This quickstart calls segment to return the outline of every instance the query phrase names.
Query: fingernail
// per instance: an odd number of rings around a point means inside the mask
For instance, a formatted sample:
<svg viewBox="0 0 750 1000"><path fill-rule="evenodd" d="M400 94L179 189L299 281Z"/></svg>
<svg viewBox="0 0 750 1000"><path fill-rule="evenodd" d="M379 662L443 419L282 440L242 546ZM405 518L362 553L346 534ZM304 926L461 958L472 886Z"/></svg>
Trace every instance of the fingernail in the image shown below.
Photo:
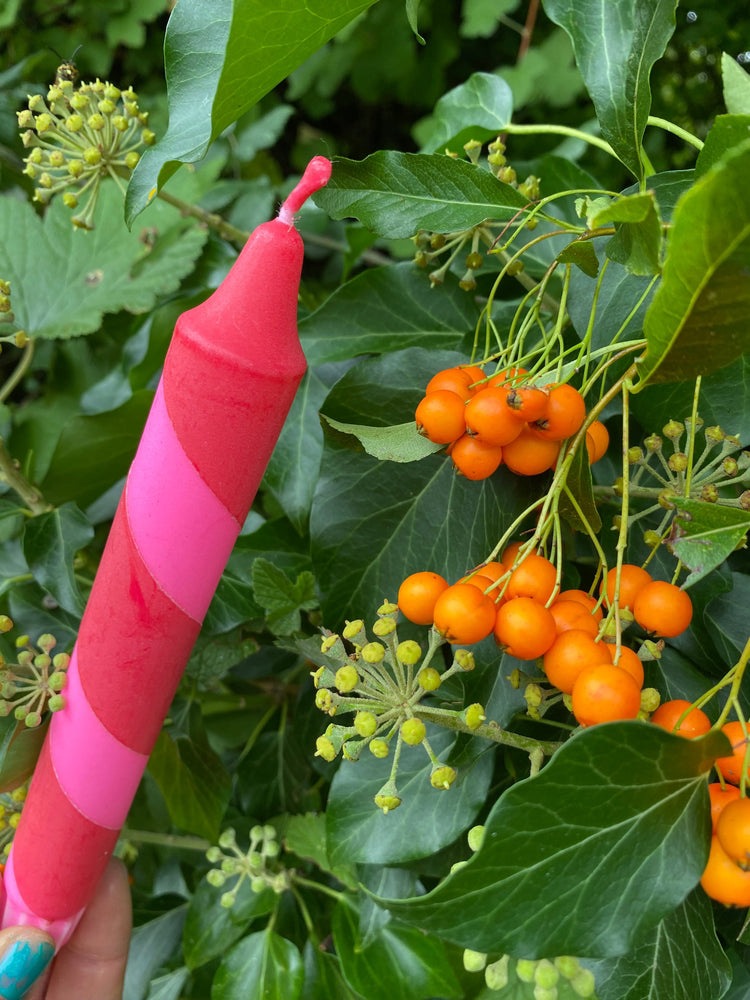
<svg viewBox="0 0 750 1000"><path fill-rule="evenodd" d="M44 971L54 955L54 946L47 941L19 937L8 946L0 957L0 996L6 1000L20 1000Z"/></svg>

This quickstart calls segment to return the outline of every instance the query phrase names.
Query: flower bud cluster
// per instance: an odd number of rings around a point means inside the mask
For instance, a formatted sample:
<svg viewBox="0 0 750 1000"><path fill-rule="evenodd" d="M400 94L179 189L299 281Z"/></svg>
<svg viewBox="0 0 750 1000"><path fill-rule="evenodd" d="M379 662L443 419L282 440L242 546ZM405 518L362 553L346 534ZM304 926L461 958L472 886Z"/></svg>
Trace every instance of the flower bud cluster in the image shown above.
<svg viewBox="0 0 750 1000"><path fill-rule="evenodd" d="M280 894L290 887L290 873L276 864L280 850L275 827L256 825L250 831L250 842L247 851L242 851L238 846L234 829L230 828L223 831L216 846L212 846L206 853L207 860L216 866L208 871L206 877L209 884L216 888L224 888L221 898L221 905L228 909L234 905L242 883L247 879L252 892L259 893L267 889ZM230 889L225 888L231 878L235 881Z"/></svg>
<svg viewBox="0 0 750 1000"><path fill-rule="evenodd" d="M572 992L576 997L589 998L594 996L595 986L594 975L587 969L583 968L577 958L570 956L563 956L553 959L530 960L504 955L493 961L484 953L466 949L463 956L464 968L470 972L483 972L487 989L494 992L500 992L510 985L527 984L532 987L534 1000L558 1000L560 986L564 983L568 986L565 996Z"/></svg>
<svg viewBox="0 0 750 1000"><path fill-rule="evenodd" d="M680 421L670 419L659 433L652 433L643 440L643 447L630 447L626 458L635 471L631 472L629 485L631 500L643 499L649 501L646 506L629 517L629 525L656 512L662 516L657 528L649 527L644 532L644 539L651 548L670 542L675 531L679 536L679 527L673 521L681 516L677 502L682 498L743 509L750 509L750 452L742 451L739 437L726 433L719 425L705 427L698 416L694 421L690 418ZM621 480L614 488L617 494L622 495L623 484Z"/></svg>
<svg viewBox="0 0 750 1000"><path fill-rule="evenodd" d="M9 853L14 835L20 821L21 813L28 791L28 783L24 783L11 791L0 794L0 856L3 860L0 864L0 873L5 859Z"/></svg>
<svg viewBox="0 0 750 1000"><path fill-rule="evenodd" d="M421 267L431 267L440 256L445 257L441 265L428 274L432 286L442 284L449 269L456 263L461 263L462 252L465 270L458 285L467 292L476 289L476 272L483 267L485 259L480 250L480 243L490 250L494 249L498 236L508 225L503 222L483 222L471 228L446 234L420 231L415 238L417 249L414 261ZM488 145L486 164L490 171L504 183L514 187L532 203L540 198L540 179L530 174L524 181L518 182L516 171L507 164L504 144L499 137ZM480 166L482 143L476 140L470 140L464 146L464 152L472 164ZM536 224L536 217L525 218L525 214L521 213L521 225L532 230ZM523 268L522 261L514 261L509 265L508 273L518 274Z"/></svg>
<svg viewBox="0 0 750 1000"><path fill-rule="evenodd" d="M67 653L52 654L57 641L51 634L42 634L33 645L28 636L19 636L16 641L16 663L8 663L0 653L0 716L6 717L12 713L16 719L30 728L35 728L41 724L46 711L55 712L64 707L65 699L62 693L65 688L70 657ZM14 625L7 616L0 616L0 632L8 631Z"/></svg>
<svg viewBox="0 0 750 1000"><path fill-rule="evenodd" d="M23 142L27 150L25 172L35 184L34 199L46 206L56 194L61 193L64 204L75 212L71 221L79 228L92 229L95 206L102 178L111 177L124 189L121 178L127 178L138 162L141 148L155 142L155 134L147 128L148 114L139 110L136 93L130 88L122 90L113 84L97 80L76 85L72 79L64 79L59 74L45 96L36 94L29 97L27 108L17 114Z"/></svg>
<svg viewBox="0 0 750 1000"><path fill-rule="evenodd" d="M332 762L340 753L345 760L356 761L366 748L376 758L392 758L390 777L373 799L386 814L402 804L397 785L397 772L403 747L422 746L431 763L430 782L435 789L449 789L458 774L453 767L440 761L429 742L427 722L459 723L462 729L476 730L485 720L483 706L474 704L463 710L450 710L423 704L425 698L438 690L446 678L473 668L473 660L466 650L455 650L452 665L441 671L432 665L434 655L444 641L434 628L430 630L427 650L423 657L422 647L414 640L399 641L397 630L398 606L387 601L380 607L369 636L363 620L348 621L341 635L325 631L320 650L327 661L312 673L317 708L332 717L354 712L352 724L331 723L316 742L316 756Z"/></svg>

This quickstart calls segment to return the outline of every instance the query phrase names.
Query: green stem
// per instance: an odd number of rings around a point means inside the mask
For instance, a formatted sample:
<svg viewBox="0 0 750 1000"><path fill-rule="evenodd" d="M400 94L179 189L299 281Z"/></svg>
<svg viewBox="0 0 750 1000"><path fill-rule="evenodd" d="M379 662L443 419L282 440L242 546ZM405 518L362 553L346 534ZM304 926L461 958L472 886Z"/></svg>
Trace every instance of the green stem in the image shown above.
<svg viewBox="0 0 750 1000"><path fill-rule="evenodd" d="M704 143L694 135L678 125L668 120L655 116L650 115L647 119L647 125L649 125L660 128L680 138L700 151L704 148Z"/></svg>
<svg viewBox="0 0 750 1000"><path fill-rule="evenodd" d="M491 721L476 728L472 729L452 711L419 705L414 711L414 715L424 721L428 721L453 731L465 733L490 740L497 743L523 750L530 753L536 750L541 752L546 756L550 756L563 744L556 742L542 741L520 735L503 729L495 722Z"/></svg>
<svg viewBox="0 0 750 1000"><path fill-rule="evenodd" d="M163 834L150 831L134 830L125 827L121 833L121 838L130 841L141 844L151 844L171 848L199 851L204 853L212 846L210 841L196 836L167 834Z"/></svg>
<svg viewBox="0 0 750 1000"><path fill-rule="evenodd" d="M17 467L15 462L5 446L4 440L0 437L0 480L6 482L8 486L16 492L30 511L36 515L41 514L53 509L51 505L46 502L41 494L22 474Z"/></svg>
<svg viewBox="0 0 750 1000"><path fill-rule="evenodd" d="M502 129L507 135L540 134L557 134L578 139L601 149L617 159L617 157L609 143L599 137L568 126L550 124L538 125L509 124Z"/></svg>
<svg viewBox="0 0 750 1000"><path fill-rule="evenodd" d="M183 200L160 188L157 196L180 211L182 215L197 219L227 241L243 245L247 242L250 234L232 225L217 214L209 212L197 206Z"/></svg>
<svg viewBox="0 0 750 1000"><path fill-rule="evenodd" d="M334 889L322 883L311 880L299 875L293 870L292 878L295 885L300 886L318 891L328 896L338 902L346 898L346 893Z"/></svg>
<svg viewBox="0 0 750 1000"><path fill-rule="evenodd" d="M31 364L35 349L35 340L31 337L27 342L23 349L21 357L14 370L0 390L0 403L5 402L27 372Z"/></svg>

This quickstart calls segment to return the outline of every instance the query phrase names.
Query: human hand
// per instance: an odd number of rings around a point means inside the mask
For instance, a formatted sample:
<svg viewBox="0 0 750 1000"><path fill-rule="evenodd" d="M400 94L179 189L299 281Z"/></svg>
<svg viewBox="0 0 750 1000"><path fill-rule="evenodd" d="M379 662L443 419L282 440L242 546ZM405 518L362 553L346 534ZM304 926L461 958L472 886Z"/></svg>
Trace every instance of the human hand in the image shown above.
<svg viewBox="0 0 750 1000"><path fill-rule="evenodd" d="M55 957L52 937L35 927L10 927L0 932L0 1000L80 1000L85 997L100 1000L121 1000L123 982L130 938L132 916L130 892L125 867L118 859L112 859L104 873L95 894L70 939Z"/></svg>

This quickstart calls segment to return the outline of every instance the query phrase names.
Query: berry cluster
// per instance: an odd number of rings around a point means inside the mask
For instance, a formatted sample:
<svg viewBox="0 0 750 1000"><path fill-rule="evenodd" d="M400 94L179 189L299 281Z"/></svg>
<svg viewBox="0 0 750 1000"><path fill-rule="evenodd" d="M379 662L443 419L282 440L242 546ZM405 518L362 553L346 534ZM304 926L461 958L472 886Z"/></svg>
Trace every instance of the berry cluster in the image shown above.
<svg viewBox="0 0 750 1000"><path fill-rule="evenodd" d="M536 475L555 467L563 441L578 433L586 419L586 405L581 393L568 383L534 384L525 379L529 372L516 366L487 376L479 366L468 365L443 369L432 377L415 412L418 431L434 443L445 445L457 471L472 481L490 477L502 464L518 475ZM600 421L592 421L586 432L586 444L590 462L596 462L607 450L609 438L606 428Z"/></svg>

